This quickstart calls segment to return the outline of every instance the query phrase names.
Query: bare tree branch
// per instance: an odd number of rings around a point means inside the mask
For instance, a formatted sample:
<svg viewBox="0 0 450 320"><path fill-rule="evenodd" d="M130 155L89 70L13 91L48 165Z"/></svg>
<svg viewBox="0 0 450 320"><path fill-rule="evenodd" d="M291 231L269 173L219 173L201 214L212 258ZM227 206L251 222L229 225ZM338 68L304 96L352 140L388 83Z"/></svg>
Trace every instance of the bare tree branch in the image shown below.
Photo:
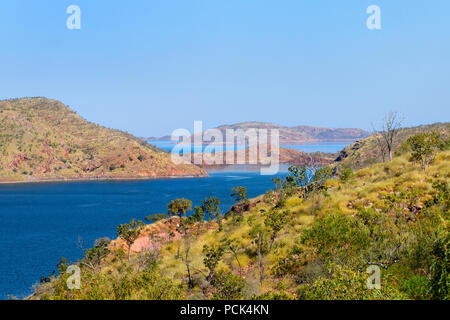
<svg viewBox="0 0 450 320"><path fill-rule="evenodd" d="M392 159L392 154L394 142L397 135L402 125L402 118L398 112L390 110L388 114L384 117L383 122L381 135L386 147L388 152L389 160L390 162Z"/></svg>

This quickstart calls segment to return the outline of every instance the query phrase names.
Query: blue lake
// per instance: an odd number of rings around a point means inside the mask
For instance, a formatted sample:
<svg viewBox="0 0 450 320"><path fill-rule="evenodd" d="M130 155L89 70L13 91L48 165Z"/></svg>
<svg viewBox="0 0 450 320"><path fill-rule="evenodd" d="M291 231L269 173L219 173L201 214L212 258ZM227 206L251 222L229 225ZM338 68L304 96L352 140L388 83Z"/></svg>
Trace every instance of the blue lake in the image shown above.
<svg viewBox="0 0 450 320"><path fill-rule="evenodd" d="M62 256L74 262L83 256L78 244L81 238L85 247L91 247L95 239L105 236L115 238L116 226L135 218L143 220L147 214L167 212L167 205L172 199L183 197L190 199L197 205L207 196L216 196L222 200L222 212L227 211L232 204L230 196L231 189L236 186L246 186L250 198L262 194L273 186L271 179L275 176L262 176L257 172L228 172L212 172L209 177L203 178L151 180L141 181L119 181L85 182L18 184L0 185L0 299L4 299L11 295L21 298L31 293L31 286L39 281L41 275L48 275L56 269L55 265ZM280 172L278 176L286 176L285 172Z"/></svg>
<svg viewBox="0 0 450 320"><path fill-rule="evenodd" d="M322 152L335 153L340 151L352 143L353 141L347 142L329 142L311 143L307 143L299 145L280 145L284 148L288 148L304 152ZM163 150L171 152L175 145L173 141L167 140L153 140L148 142ZM237 150L241 150L246 148L246 146L232 146L226 145L224 146L221 145L217 146L212 146L208 149L212 152L216 151ZM201 146L191 146L191 152L200 152L204 151L207 145Z"/></svg>
<svg viewBox="0 0 450 320"><path fill-rule="evenodd" d="M104 236L115 238L116 226L135 218L143 220L146 215L166 212L168 203L173 199L183 197L191 199L198 206L201 200L208 196L216 196L222 200L222 212L228 211L232 204L230 193L234 186L246 186L250 197L258 196L273 187L272 180L273 176L261 176L258 171L249 172L247 167L234 166L217 172L211 172L209 177L203 178L119 181L48 183L0 185L0 262L0 299L5 299L10 295L20 298L30 294L32 285L38 282L41 276L50 274L62 256L73 262L82 257L82 250L78 247L80 238L85 248L91 247L96 239ZM350 143L328 143L282 146L306 152L322 151L327 152L337 152L346 146ZM170 141L149 141L165 151L171 151L174 144ZM286 176L286 167L282 167L278 176Z"/></svg>

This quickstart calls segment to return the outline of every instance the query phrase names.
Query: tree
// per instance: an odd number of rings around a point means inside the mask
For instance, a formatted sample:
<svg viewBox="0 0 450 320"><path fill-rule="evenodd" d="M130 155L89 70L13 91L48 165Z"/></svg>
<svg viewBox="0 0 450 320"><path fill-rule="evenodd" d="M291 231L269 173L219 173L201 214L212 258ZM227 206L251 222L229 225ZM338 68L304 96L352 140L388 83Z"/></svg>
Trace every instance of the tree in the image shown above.
<svg viewBox="0 0 450 320"><path fill-rule="evenodd" d="M96 240L94 244L94 247L90 249L87 249L85 253L85 257L81 263L93 269L95 268L95 266L99 265L101 261L105 256L109 254L109 251L108 246L111 241L109 238L105 237Z"/></svg>
<svg viewBox="0 0 450 320"><path fill-rule="evenodd" d="M237 239L233 238L232 239L228 238L222 238L221 241L222 246L231 252L237 263L239 267L239 273L241 277L242 275L242 268L241 264L239 260L238 254L239 248L239 243Z"/></svg>
<svg viewBox="0 0 450 320"><path fill-rule="evenodd" d="M238 203L246 203L248 200L247 190L245 187L241 186L238 186L232 189L231 197Z"/></svg>
<svg viewBox="0 0 450 320"><path fill-rule="evenodd" d="M130 258L130 253L131 247L134 242L139 236L142 230L142 228L146 225L141 221L137 221L136 219L132 219L128 224L122 224L117 227L117 236L120 237L125 240L126 243L128 247L128 260L131 261Z"/></svg>
<svg viewBox="0 0 450 320"><path fill-rule="evenodd" d="M289 174L290 179L292 179L302 192L302 195L306 198L308 198L310 193L312 190L312 184L314 177L314 170L316 170L316 165L312 162L306 165L300 167L296 166L291 166L288 168Z"/></svg>
<svg viewBox="0 0 450 320"><path fill-rule="evenodd" d="M201 206L195 206L194 210L194 214L193 214L189 217L192 222L201 222L204 220L205 214Z"/></svg>
<svg viewBox="0 0 450 320"><path fill-rule="evenodd" d="M60 260L61 261L57 263L56 266L60 274L65 273L67 269L69 264L67 258L63 257L61 257Z"/></svg>
<svg viewBox="0 0 450 320"><path fill-rule="evenodd" d="M323 189L326 181L332 177L332 171L331 167L325 166L327 167L321 167L315 170L313 180L313 190L318 190Z"/></svg>
<svg viewBox="0 0 450 320"><path fill-rule="evenodd" d="M296 184L298 186L308 185L311 183L313 176L309 170L307 165L299 167L297 166L290 166L288 169L289 175Z"/></svg>
<svg viewBox="0 0 450 320"><path fill-rule="evenodd" d="M214 277L211 282L211 283L215 289L215 292L212 299L225 300L236 300L242 298L242 292L244 288L246 283L244 279L238 276L233 275L230 271L226 271L220 270Z"/></svg>
<svg viewBox="0 0 450 320"><path fill-rule="evenodd" d="M374 137L379 152L381 156L382 162L384 162L386 161L387 151L387 147L383 137L380 132L376 129L374 124L372 122L372 129L371 136Z"/></svg>
<svg viewBox="0 0 450 320"><path fill-rule="evenodd" d="M192 201L183 198L179 198L179 199L172 200L168 205L168 211L169 215L174 216L178 216L179 218L179 227L177 231L185 235L186 235L187 231L187 227L183 218L184 218L187 212L188 211L192 210ZM177 256L175 257L179 258L180 256L180 244L181 243L177 242Z"/></svg>
<svg viewBox="0 0 450 320"><path fill-rule="evenodd" d="M179 199L172 200L168 205L168 212L170 215L174 215L180 217L180 221L184 215L186 215L187 211L193 210L192 209L192 201L183 198Z"/></svg>
<svg viewBox="0 0 450 320"><path fill-rule="evenodd" d="M437 150L442 146L443 142L441 138L441 134L437 132L432 131L432 132L421 133L413 136L407 139L407 142L410 147L412 151L410 161L420 163L422 169L426 170L427 166L434 160Z"/></svg>
<svg viewBox="0 0 450 320"><path fill-rule="evenodd" d="M324 186L326 180L332 178L332 169L329 167L322 167L318 162L312 161L308 164L300 167L296 166L291 166L288 170L290 174L286 179L290 178L301 188L302 194L304 198L308 198L311 192L319 190Z"/></svg>
<svg viewBox="0 0 450 320"><path fill-rule="evenodd" d="M138 257L137 266L138 264L138 271L156 267L158 262L162 247L162 245L164 242L164 238L160 236L156 230L152 230L148 236L149 239L152 244L151 248L143 248Z"/></svg>
<svg viewBox="0 0 450 320"><path fill-rule="evenodd" d="M195 209L195 213L187 218L185 218L183 223L184 229L184 236L183 234L184 242L184 248L183 255L180 256L178 252L179 257L186 267L188 278L188 288L191 289L194 287L192 279L191 270L191 260L190 256L191 242L191 232L192 228L195 223L200 223L200 221L203 221L204 215L203 211L200 207L196 206Z"/></svg>
<svg viewBox="0 0 450 320"><path fill-rule="evenodd" d="M145 217L145 220L149 222L157 222L168 218L168 214L162 213L155 213L157 214L152 214Z"/></svg>
<svg viewBox="0 0 450 320"><path fill-rule="evenodd" d="M203 247L203 251L202 251L205 255L205 256L203 260L204 265L208 268L209 272L206 278L209 282L211 280L213 276L218 263L222 259L224 252L224 247L221 245L215 245L211 246L205 245Z"/></svg>
<svg viewBox="0 0 450 320"><path fill-rule="evenodd" d="M191 273L191 262L190 255L191 243L189 237L185 237L184 246L184 253L181 257L182 262L185 264L187 270L188 278L188 288L191 289L193 288L193 283Z"/></svg>
<svg viewBox="0 0 450 320"><path fill-rule="evenodd" d="M381 136L388 154L389 160L390 161L392 160L392 156L393 146L395 142L395 139L400 129L402 124L402 120L399 113L395 111L389 111L389 113L384 117L383 122Z"/></svg>
<svg viewBox="0 0 450 320"><path fill-rule="evenodd" d="M277 197L277 202L275 206L278 208L283 207L287 198L291 196L298 190L297 183L294 176L290 175L286 177L284 181L280 178L273 178L272 180L275 186L275 187L274 191ZM291 170L295 170L294 167L291 167Z"/></svg>
<svg viewBox="0 0 450 320"><path fill-rule="evenodd" d="M194 213L190 216L188 218L188 223L192 225L195 224L197 224L198 228L197 229L198 234L200 232L200 228L204 220L205 214L203 210L200 206L195 206L194 209Z"/></svg>
<svg viewBox="0 0 450 320"><path fill-rule="evenodd" d="M209 221L216 219L218 220L219 226L219 230L223 229L222 228L222 215L219 207L221 202L219 198L215 197L207 197L206 199L201 201L201 208L203 211L207 216Z"/></svg>
<svg viewBox="0 0 450 320"><path fill-rule="evenodd" d="M257 247L258 265L258 269L260 280L261 284L264 277L264 275L263 256L264 255L267 242L266 238L267 236L267 230L260 224L255 224L250 231L249 234L253 242L256 246Z"/></svg>
<svg viewBox="0 0 450 320"><path fill-rule="evenodd" d="M279 233L290 221L289 211L271 210L267 215L264 221L265 226L270 229L270 242L269 251L271 250L274 242Z"/></svg>

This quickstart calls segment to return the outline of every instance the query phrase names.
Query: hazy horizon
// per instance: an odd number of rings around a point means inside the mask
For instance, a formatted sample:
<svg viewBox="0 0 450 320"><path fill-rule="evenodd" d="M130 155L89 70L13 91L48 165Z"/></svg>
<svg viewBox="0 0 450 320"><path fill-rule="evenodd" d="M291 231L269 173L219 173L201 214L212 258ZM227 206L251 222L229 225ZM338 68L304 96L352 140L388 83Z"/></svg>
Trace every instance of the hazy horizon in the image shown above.
<svg viewBox="0 0 450 320"><path fill-rule="evenodd" d="M412 126L447 121L450 117L448 79L450 72L450 1L436 0L431 4L425 1L362 1L341 3L329 0L306 2L287 0L282 3L266 0L242 2L235 0L224 2L187 1L175 0L168 3L161 1L140 2L131 6L119 1L43 1L20 0L0 3L0 36L4 50L0 51L0 64L2 71L0 99L30 96L41 96L62 101L87 120L143 137L168 135L176 128L193 129L193 120L202 120L205 128L247 121L269 122L285 126L307 125L334 128L358 128L370 130L372 122L379 123L388 110L397 110L405 115L404 126ZM81 8L81 30L70 30L66 27L67 9L73 3ZM381 30L368 30L366 8L373 3L381 8Z"/></svg>

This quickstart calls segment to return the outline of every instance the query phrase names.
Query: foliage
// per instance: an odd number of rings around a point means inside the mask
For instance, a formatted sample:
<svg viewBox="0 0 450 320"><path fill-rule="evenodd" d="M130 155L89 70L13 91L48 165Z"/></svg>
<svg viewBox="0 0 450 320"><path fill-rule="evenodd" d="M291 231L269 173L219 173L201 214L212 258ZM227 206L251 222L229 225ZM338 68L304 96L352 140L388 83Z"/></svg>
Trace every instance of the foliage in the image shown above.
<svg viewBox="0 0 450 320"><path fill-rule="evenodd" d="M229 250L227 251L231 252L239 267L239 273L241 277L242 275L242 267L238 254L241 248L240 247L239 241L235 238L224 238L220 240L221 246L224 250L225 251Z"/></svg>
<svg viewBox="0 0 450 320"><path fill-rule="evenodd" d="M60 273L64 273L67 269L68 265L68 261L67 258L63 257L61 257L60 260L61 261L56 264L58 265L56 265L59 272Z"/></svg>
<svg viewBox="0 0 450 320"><path fill-rule="evenodd" d="M155 214L149 215L145 217L145 220L149 222L157 222L161 220L167 219L169 217L168 214L162 213L157 213Z"/></svg>
<svg viewBox="0 0 450 320"><path fill-rule="evenodd" d="M378 130L376 133L367 138L355 142L342 150L337 159L337 165L344 167L351 167L354 169L359 169L369 167L380 161L385 161L388 156L388 151L384 137ZM396 131L391 150L392 156L397 155L401 155L408 151L404 147L410 148L406 142L409 137L425 132L435 131L441 133L448 146L450 139L450 122L444 123L437 123L429 125L406 128L402 128ZM445 150L445 144L441 147Z"/></svg>
<svg viewBox="0 0 450 320"><path fill-rule="evenodd" d="M266 202L272 203L271 197L272 199L274 193L277 200L275 207L280 208L284 206L287 199L296 193L298 189L297 185L293 176L287 176L284 181L280 178L273 178L272 180L275 185L275 189L272 193L267 194Z"/></svg>
<svg viewBox="0 0 450 320"><path fill-rule="evenodd" d="M224 247L221 245L217 245L209 246L205 244L203 247L203 253L205 256L203 260L204 265L208 268L209 272L207 276L207 280L209 280L213 278L215 271L216 268L219 262L222 258L224 253Z"/></svg>
<svg viewBox="0 0 450 320"><path fill-rule="evenodd" d="M210 221L216 219L218 220L220 229L221 229L222 215L219 207L220 205L220 201L221 200L216 197L209 197L201 201L201 208L207 217L208 221Z"/></svg>
<svg viewBox="0 0 450 320"><path fill-rule="evenodd" d="M353 260L357 253L369 247L369 238L370 232L364 224L354 218L340 214L333 214L324 217L315 222L311 227L303 232L301 236L301 243L316 248L317 252L327 259L332 260L339 260L345 263L355 263Z"/></svg>
<svg viewBox="0 0 450 320"><path fill-rule="evenodd" d="M189 164L176 165L170 160L170 155L145 142L140 139L122 131L110 129L87 121L59 101L43 98L22 98L24 99L6 100L0 101L0 169L0 179L4 181L22 181L78 179L86 179L99 177L110 178L127 178L138 177L143 171L152 176L171 176L175 172L180 175L204 175L205 171L197 166ZM137 158L141 161L132 161Z"/></svg>
<svg viewBox="0 0 450 320"><path fill-rule="evenodd" d="M246 203L248 200L247 190L246 188L242 186L239 186L232 189L231 197L234 198L237 203Z"/></svg>
<svg viewBox="0 0 450 320"><path fill-rule="evenodd" d="M125 224L122 224L117 227L117 236L122 238L123 239L124 239L127 244L128 248L128 260L130 260L130 253L131 247L134 242L138 237L144 226L143 222L135 219L132 219L129 223Z"/></svg>
<svg viewBox="0 0 450 320"><path fill-rule="evenodd" d="M353 300L376 299L383 296L388 299L401 299L405 297L397 290L389 285L388 280L381 283L388 283L388 285L382 285L381 290L371 289L367 288L367 280L369 275L364 272L347 267L333 264L330 268L330 277L320 277L311 285L307 284L299 289L299 297L303 299L322 300Z"/></svg>
<svg viewBox="0 0 450 320"><path fill-rule="evenodd" d="M428 166L434 159L437 151L443 144L440 133L433 131L415 135L409 138L408 138L407 142L411 148L412 151L410 161L415 162L420 164L424 171Z"/></svg>
<svg viewBox="0 0 450 320"><path fill-rule="evenodd" d="M391 162L378 164L352 173L350 185L345 177L330 177L330 169L314 168L315 175L311 176L309 197L302 197L301 188L296 182L302 171L293 170L288 179L275 179L275 189L267 196L248 200L239 215L245 223L236 223L231 219L224 219L222 231L217 233L217 222L203 228L204 208L214 213L214 206L196 206L192 215L182 214L182 224L186 224L188 232L179 238L166 236L157 248L136 253L136 258L127 264L122 247L108 246L94 268L88 267L85 258L79 264L82 269L82 288L79 292L66 290L67 274L51 277L39 287L36 295L41 298L58 299L137 299L167 297L160 289L167 284L169 298L194 299L440 299L449 299L449 270L448 243L450 151L439 151L425 172L408 161L408 154L393 158ZM368 266L378 266L381 272L381 289L368 289ZM151 238L152 233L170 235L172 228L168 222L146 226L145 235ZM143 271L149 275L149 286L155 286L155 294L148 292L154 288L143 285ZM172 254L178 245L184 252L177 256Z"/></svg>
<svg viewBox="0 0 450 320"><path fill-rule="evenodd" d="M311 165L307 166L305 165L300 167L296 166L291 166L288 170L290 174L286 179L287 185L290 186L289 180L293 182L299 187L304 198L308 198L314 192L324 189L325 182L332 177L332 171L331 167L322 167L315 165Z"/></svg>
<svg viewBox="0 0 450 320"><path fill-rule="evenodd" d="M423 276L414 276L404 280L401 285L400 289L408 295L411 299L418 300L427 300L431 299L430 288L431 290L430 281L427 277Z"/></svg>
<svg viewBox="0 0 450 320"><path fill-rule="evenodd" d="M190 222L191 223L202 223L205 217L204 209L203 211L202 207L196 206L194 208L194 212L190 217L189 215L188 219Z"/></svg>
<svg viewBox="0 0 450 320"><path fill-rule="evenodd" d="M343 168L339 173L339 177L342 182L347 182L352 178L353 174L353 170L350 168Z"/></svg>
<svg viewBox="0 0 450 320"><path fill-rule="evenodd" d="M88 264L91 268L93 268L98 265L99 265L102 259L108 255L110 251L108 247L109 244L111 240L109 238L105 237L103 238L97 239L94 244L94 247L86 250L84 259L84 263Z"/></svg>
<svg viewBox="0 0 450 320"><path fill-rule="evenodd" d="M168 212L170 215L174 215L179 217L181 219L187 212L188 211L192 210L192 201L182 198L180 199L176 199L171 201L168 205Z"/></svg>
<svg viewBox="0 0 450 320"><path fill-rule="evenodd" d="M450 235L448 231L448 221L444 221L441 223L445 226L438 231L439 235L437 240L434 245L432 253L432 259L431 272L432 276L431 281L431 290L433 299L444 300L450 300Z"/></svg>
<svg viewBox="0 0 450 320"><path fill-rule="evenodd" d="M267 215L264 221L265 226L270 230L270 249L271 251L273 243L278 235L278 234L291 220L289 211L271 210Z"/></svg>
<svg viewBox="0 0 450 320"><path fill-rule="evenodd" d="M213 299L222 300L236 300L242 298L243 290L245 286L245 281L243 278L234 275L229 271L221 270L215 274L211 281L211 283L215 290L213 297Z"/></svg>

